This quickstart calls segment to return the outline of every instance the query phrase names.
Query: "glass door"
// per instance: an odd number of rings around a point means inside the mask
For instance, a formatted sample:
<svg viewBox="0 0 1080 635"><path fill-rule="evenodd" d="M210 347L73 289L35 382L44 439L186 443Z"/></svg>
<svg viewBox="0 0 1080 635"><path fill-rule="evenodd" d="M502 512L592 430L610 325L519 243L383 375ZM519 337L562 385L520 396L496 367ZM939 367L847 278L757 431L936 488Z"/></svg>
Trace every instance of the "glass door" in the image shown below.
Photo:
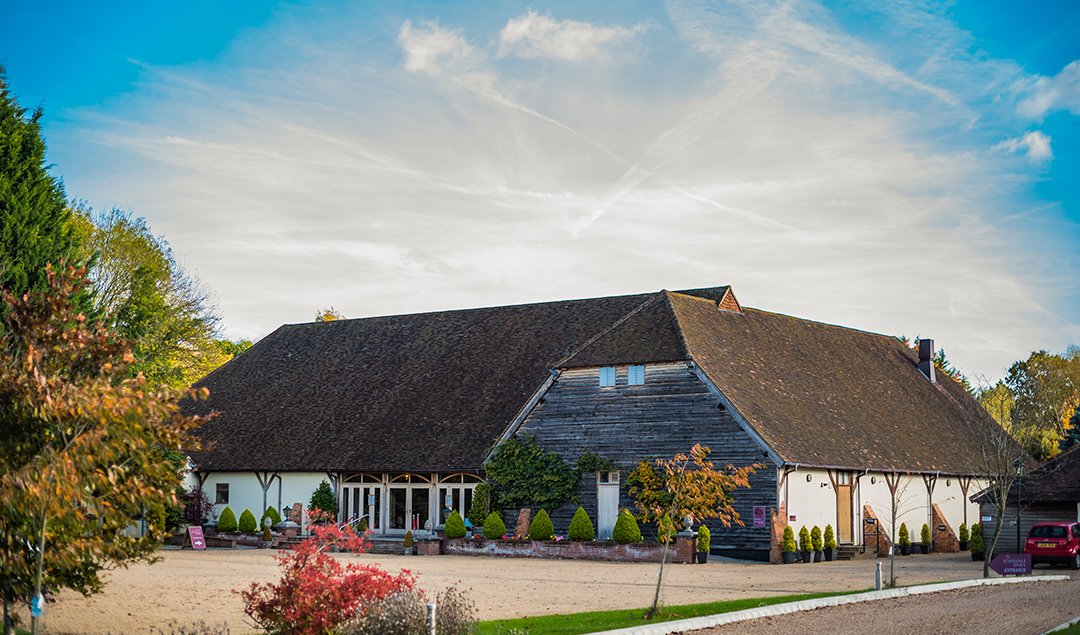
<svg viewBox="0 0 1080 635"><path fill-rule="evenodd" d="M409 490L405 487L391 487L389 491L389 499L390 529L404 531L411 525L410 521L411 511L409 510L408 497Z"/></svg>

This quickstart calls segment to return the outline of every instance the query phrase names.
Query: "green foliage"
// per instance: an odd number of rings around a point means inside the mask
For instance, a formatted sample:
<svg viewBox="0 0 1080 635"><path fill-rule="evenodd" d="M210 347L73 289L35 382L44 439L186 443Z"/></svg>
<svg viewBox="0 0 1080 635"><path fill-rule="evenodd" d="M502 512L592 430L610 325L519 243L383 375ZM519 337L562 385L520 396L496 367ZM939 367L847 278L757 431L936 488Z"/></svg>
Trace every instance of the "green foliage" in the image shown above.
<svg viewBox="0 0 1080 635"><path fill-rule="evenodd" d="M595 536L594 526L585 510L579 506L573 517L569 526L568 538L572 541L592 541Z"/></svg>
<svg viewBox="0 0 1080 635"><path fill-rule="evenodd" d="M967 543L970 537L967 525L962 523L959 528L958 537L959 541Z"/></svg>
<svg viewBox="0 0 1080 635"><path fill-rule="evenodd" d="M821 551L823 546L822 533L819 527L815 525L811 530L810 534L811 540L811 545L814 551Z"/></svg>
<svg viewBox="0 0 1080 635"><path fill-rule="evenodd" d="M610 471L614 469L613 463L608 459L600 456L585 449L575 465L578 472L581 473L596 471Z"/></svg>
<svg viewBox="0 0 1080 635"><path fill-rule="evenodd" d="M40 107L28 116L9 89L4 68L0 65L0 286L17 298L29 291L44 291L48 286L46 264L57 266L64 260L73 261L79 243L62 182L48 173L49 166L45 157L46 147L41 128L42 111Z"/></svg>
<svg viewBox="0 0 1080 635"><path fill-rule="evenodd" d="M275 526L282 522L281 516L275 507L271 506L268 506L259 521L259 526L262 527L266 518L271 518L271 526Z"/></svg>
<svg viewBox="0 0 1080 635"><path fill-rule="evenodd" d="M800 529L799 536L799 550L804 553L812 551L812 545L809 530L804 526Z"/></svg>
<svg viewBox="0 0 1080 635"><path fill-rule="evenodd" d="M530 524L529 533L530 540L550 540L554 538L554 526L549 516L545 510L541 509L535 516Z"/></svg>
<svg viewBox="0 0 1080 635"><path fill-rule="evenodd" d="M926 545L931 545L931 533L930 528L928 524L924 524L921 529L920 536L921 540L921 544Z"/></svg>
<svg viewBox="0 0 1080 635"><path fill-rule="evenodd" d="M257 522L253 514L249 509L245 509L240 516L238 524L238 530L243 533L252 533L256 531L258 527Z"/></svg>
<svg viewBox="0 0 1080 635"><path fill-rule="evenodd" d="M329 514L333 517L336 517L338 512L338 505L332 489L327 481L323 480L313 493L308 506L309 511L320 510Z"/></svg>
<svg viewBox="0 0 1080 635"><path fill-rule="evenodd" d="M492 489L490 484L486 482L481 482L475 487L468 515L468 519L473 526L479 526L484 524L486 518L491 511L491 505Z"/></svg>
<svg viewBox="0 0 1080 635"><path fill-rule="evenodd" d="M905 523L901 523L899 531L899 538L898 542L901 547L910 547L911 543L910 538L909 531Z"/></svg>
<svg viewBox="0 0 1080 635"><path fill-rule="evenodd" d="M1071 345L1064 355L1050 353L1044 350L1033 352L1026 360L1014 362L1003 381L1016 401L1011 414L1012 434L1031 455L1040 461L1050 457L1058 451L1060 438L1065 435L1070 418L1080 403L1076 398L1080 391L1080 348Z"/></svg>
<svg viewBox="0 0 1080 635"><path fill-rule="evenodd" d="M270 526L264 526L262 532L261 540L265 542L272 542L273 538Z"/></svg>
<svg viewBox="0 0 1080 635"><path fill-rule="evenodd" d="M94 308L101 313L114 315L114 329L133 341L133 350L136 360L131 372L142 372L154 385L163 384L176 388L188 386L233 357L225 350L241 347L230 342L228 347L216 337L219 318L215 313L211 293L197 278L187 272L174 256L168 243L163 237L155 236L145 220L114 208L102 214L80 206L73 211L86 256L96 261L89 275L95 289Z"/></svg>
<svg viewBox="0 0 1080 635"><path fill-rule="evenodd" d="M626 544L642 542L642 535L637 520L628 510L625 509L620 512L613 530L612 538L615 543L622 544Z"/></svg>
<svg viewBox="0 0 1080 635"><path fill-rule="evenodd" d="M466 527L463 519L455 509L447 518L444 529L447 538L456 539L464 537L466 533Z"/></svg>
<svg viewBox="0 0 1080 635"><path fill-rule="evenodd" d="M971 527L971 533L969 545L969 552L977 554L985 553L985 547L983 539L981 525L977 523L973 523Z"/></svg>
<svg viewBox="0 0 1080 635"><path fill-rule="evenodd" d="M830 550L837 550L838 545L835 539L835 535L831 524L827 524L824 534L824 548Z"/></svg>
<svg viewBox="0 0 1080 635"><path fill-rule="evenodd" d="M703 525L698 529L697 544L697 552L710 552L711 538L710 532L707 526Z"/></svg>
<svg viewBox="0 0 1080 635"><path fill-rule="evenodd" d="M1064 433L1059 442L1059 450L1063 451L1072 447L1080 443L1080 405L1077 405L1065 426Z"/></svg>
<svg viewBox="0 0 1080 635"><path fill-rule="evenodd" d="M506 530L505 524L499 514L495 512L491 512L486 518L483 524L483 534L486 539L498 539L504 537Z"/></svg>
<svg viewBox="0 0 1080 635"><path fill-rule="evenodd" d="M797 549L794 532L791 526L785 526L783 534L783 551L789 553L795 553Z"/></svg>
<svg viewBox="0 0 1080 635"><path fill-rule="evenodd" d="M403 541L403 547L408 548L412 548L415 544L414 538L412 532L413 531L407 531Z"/></svg>
<svg viewBox="0 0 1080 635"><path fill-rule="evenodd" d="M227 532L237 531L238 527L236 516L231 507L226 506L222 511L218 518L217 527L218 531Z"/></svg>
<svg viewBox="0 0 1080 635"><path fill-rule="evenodd" d="M484 465L489 478L498 484L497 501L500 507L511 509L525 507L555 508L568 501L576 502L575 487L580 477L580 473L566 464L558 453L545 451L538 446L532 436L523 440L513 437L501 444L493 459Z"/></svg>

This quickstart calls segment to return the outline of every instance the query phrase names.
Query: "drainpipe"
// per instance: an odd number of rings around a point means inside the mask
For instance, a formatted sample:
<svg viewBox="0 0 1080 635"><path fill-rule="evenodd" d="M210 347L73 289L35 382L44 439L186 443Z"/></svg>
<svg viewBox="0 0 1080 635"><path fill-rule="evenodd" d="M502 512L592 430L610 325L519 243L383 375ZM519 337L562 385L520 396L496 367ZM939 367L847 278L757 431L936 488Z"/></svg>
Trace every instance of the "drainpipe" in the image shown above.
<svg viewBox="0 0 1080 635"><path fill-rule="evenodd" d="M865 476L869 473L869 469L865 469L862 474L857 474L855 478L856 483L855 487L856 491L857 509L857 521L856 525L858 528L858 543L862 548L862 553L865 553L863 507L861 503L861 478Z"/></svg>

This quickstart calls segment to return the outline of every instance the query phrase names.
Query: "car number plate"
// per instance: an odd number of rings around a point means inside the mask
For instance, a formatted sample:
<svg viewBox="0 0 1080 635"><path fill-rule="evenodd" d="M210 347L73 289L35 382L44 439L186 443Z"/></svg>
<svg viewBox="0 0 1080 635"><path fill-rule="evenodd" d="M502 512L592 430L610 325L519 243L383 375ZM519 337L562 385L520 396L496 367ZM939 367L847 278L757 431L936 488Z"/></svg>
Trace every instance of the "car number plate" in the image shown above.
<svg viewBox="0 0 1080 635"><path fill-rule="evenodd" d="M1043 548L1052 548L1057 546L1055 543L1041 542L1036 544L1038 545L1036 546Z"/></svg>

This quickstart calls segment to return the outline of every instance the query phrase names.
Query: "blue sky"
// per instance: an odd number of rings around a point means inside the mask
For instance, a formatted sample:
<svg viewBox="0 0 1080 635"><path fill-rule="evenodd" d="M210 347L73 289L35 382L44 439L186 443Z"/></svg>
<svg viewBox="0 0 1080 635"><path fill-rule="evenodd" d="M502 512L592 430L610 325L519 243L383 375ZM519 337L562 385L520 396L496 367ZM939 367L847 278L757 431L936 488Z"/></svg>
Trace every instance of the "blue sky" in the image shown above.
<svg viewBox="0 0 1080 635"><path fill-rule="evenodd" d="M228 337L259 338L283 323L307 321L329 305L352 317L731 284L744 305L888 334L933 337L965 373L992 381L1035 348L1059 351L1080 340L1080 33L1080 8L1073 2L746 2L519 3L512 2L356 4L340 3L4 3L0 15L7 26L0 50L11 86L24 106L44 105L49 158L71 194L98 209L117 206L145 218L215 293Z"/></svg>

